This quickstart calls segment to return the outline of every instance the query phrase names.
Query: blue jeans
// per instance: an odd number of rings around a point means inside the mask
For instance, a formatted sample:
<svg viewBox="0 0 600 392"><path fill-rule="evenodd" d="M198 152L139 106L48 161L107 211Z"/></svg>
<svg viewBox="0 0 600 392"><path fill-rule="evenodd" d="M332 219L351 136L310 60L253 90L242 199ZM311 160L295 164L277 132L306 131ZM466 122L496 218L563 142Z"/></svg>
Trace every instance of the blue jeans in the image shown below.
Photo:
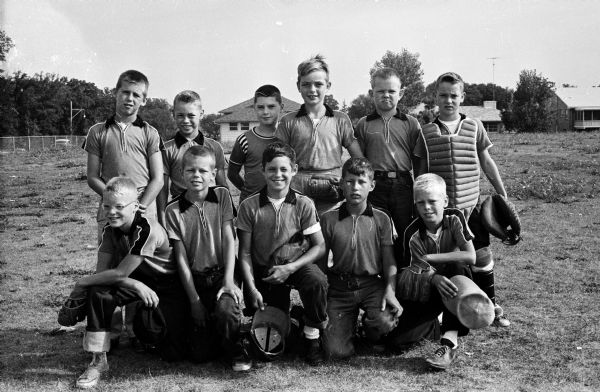
<svg viewBox="0 0 600 392"><path fill-rule="evenodd" d="M368 339L372 341L378 340L392 329L389 323L385 324L386 313L390 310L380 311L384 292L384 281L376 276L369 276L361 277L350 275L339 275L329 274L329 285L327 310L329 322L324 334L324 345L328 356L336 358L345 358L354 354L354 348L353 339L360 308L366 311L363 320L363 325Z"/></svg>
<svg viewBox="0 0 600 392"><path fill-rule="evenodd" d="M369 194L368 199L374 206L384 209L390 213L399 239L402 240L405 230L413 219L413 181L411 176L408 174L395 179L380 177L375 178L376 184L374 190Z"/></svg>

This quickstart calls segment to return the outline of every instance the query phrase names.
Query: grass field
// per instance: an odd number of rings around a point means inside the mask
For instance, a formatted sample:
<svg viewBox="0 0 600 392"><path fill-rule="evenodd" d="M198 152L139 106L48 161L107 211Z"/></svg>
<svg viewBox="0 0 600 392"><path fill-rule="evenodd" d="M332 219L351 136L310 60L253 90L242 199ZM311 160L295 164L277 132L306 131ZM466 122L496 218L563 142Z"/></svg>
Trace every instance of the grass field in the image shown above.
<svg viewBox="0 0 600 392"><path fill-rule="evenodd" d="M243 375L235 374L221 364L195 365L189 363L167 364L147 355L123 348L108 358L112 369L97 389L102 391L125 390L160 391L362 391L444 391L481 390L504 391L600 391L600 242L597 234L600 230L600 133L561 133L547 135L492 135L495 146L491 151L499 166L510 197L518 207L524 228L523 241L515 247L508 247L494 240L497 295L513 325L507 329L489 328L472 332L462 343L459 359L448 372L432 372L424 366L423 356L431 352L433 345L426 344L403 355L359 356L347 361L311 369L295 358L269 364ZM85 369L90 357L81 348L82 325L73 333L51 337L47 332L56 326L56 312L76 279L91 272L95 267L97 197L87 186L85 179L85 157L83 151L75 149L0 155L0 391L56 391L72 389L76 377Z"/></svg>

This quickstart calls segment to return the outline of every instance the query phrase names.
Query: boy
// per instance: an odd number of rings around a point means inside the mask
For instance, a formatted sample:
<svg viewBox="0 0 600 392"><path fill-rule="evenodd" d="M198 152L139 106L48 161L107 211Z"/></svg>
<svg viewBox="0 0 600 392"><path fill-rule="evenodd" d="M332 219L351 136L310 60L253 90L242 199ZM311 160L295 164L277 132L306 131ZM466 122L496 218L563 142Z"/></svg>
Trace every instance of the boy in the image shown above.
<svg viewBox="0 0 600 392"><path fill-rule="evenodd" d="M312 365L319 365L323 360L320 333L327 325L326 299L327 287L327 279L325 275L314 262L324 255L324 241L313 200L289 188L290 183L297 170L295 151L289 146L279 141L271 144L264 150L262 162L266 185L261 191L245 199L241 204L237 223L239 242L239 263L248 295L246 304L255 309L263 309L265 304L273 305L288 314L290 303L290 290L293 286L298 290L305 309L303 331L307 350L305 360ZM274 256L281 247L292 243L307 241L306 252L294 260L281 260Z"/></svg>
<svg viewBox="0 0 600 392"><path fill-rule="evenodd" d="M107 182L104 188L102 207L107 219L98 252L97 272L93 275L82 278L76 283L76 290L87 291L87 326L83 341L84 350L94 353L92 361L84 373L77 379L76 386L80 388L92 388L97 384L102 374L108 370L106 354L109 350L111 344L109 331L112 315L116 306L120 306L140 300L148 308L156 308L163 314L167 327L167 336L158 346L163 359L170 360L180 359L177 353L183 349L183 343L179 340L181 323L179 319L178 304L183 300L183 292L177 278L175 266L171 258L171 250L165 230L154 220L147 219L139 210L137 183L126 177L115 177Z"/></svg>
<svg viewBox="0 0 600 392"><path fill-rule="evenodd" d="M176 263L181 281L188 298L191 318L190 334L191 358L199 362L205 361L215 356L220 348L214 344L218 339L234 371L250 370L251 365L241 345L239 333L241 318L240 302L243 296L234 281L235 257L233 223L234 213L232 200L227 188L219 186L211 187L216 174L215 157L212 151L202 146L193 146L186 151L181 160L182 177L187 189L167 205L165 213L169 238L173 245Z"/></svg>
<svg viewBox="0 0 600 392"><path fill-rule="evenodd" d="M465 97L463 79L457 74L449 71L437 78L435 102L439 109L439 115L433 122L423 127L423 132L428 150L429 172L438 174L445 179L449 192L449 206L462 210L471 227L482 226L471 219L471 213L476 206L480 195L479 183L480 179L480 168L484 172L497 193L506 198L507 194L497 167L488 150L492 144L483 125L480 120L468 118L459 112L460 106ZM502 308L495 301L493 260L489 244L489 234L477 229L474 242L477 252L477 262L473 268L474 280L481 289L485 292L495 305L496 318L494 322L496 326L508 327L511 323L504 317Z"/></svg>
<svg viewBox="0 0 600 392"><path fill-rule="evenodd" d="M285 115L280 121L275 136L292 147L297 154L299 170L291 186L315 200L316 208L320 215L337 204L341 199L338 184L341 173L342 159L342 147L347 149L351 157L363 157L362 152L355 138L351 122L347 115L341 112L333 110L324 103L325 97L331 86L329 79L329 68L322 55L318 55L302 62L298 67L297 87L303 99L304 103L299 110Z"/></svg>
<svg viewBox="0 0 600 392"><path fill-rule="evenodd" d="M405 310L400 317L396 334L406 331L428 320L434 320L443 310L441 345L426 361L430 366L440 369L447 369L456 357L458 345L458 337L468 334L469 330L449 311L443 305L442 298L454 298L457 294L457 288L449 278L456 275L470 276L469 266L475 263L475 252L472 241L472 235L460 210L444 208L448 206L445 181L436 174L427 173L416 178L414 186L414 197L418 218L410 224L405 233L405 246L406 258L410 260L410 265L426 270L432 266L435 273L431 279L432 288L429 302L423 303L400 301Z"/></svg>
<svg viewBox="0 0 600 392"><path fill-rule="evenodd" d="M164 185L158 199L160 221L164 224L164 209L169 199L169 192L174 199L186 190L181 167L182 163L182 157L189 148L196 145L204 146L215 154L216 162L216 172L215 179L212 185L217 185L227 187L227 183L224 170L226 162L222 146L217 142L204 136L200 128L200 122L204 113L200 96L195 91L185 90L176 95L173 106L173 114L178 130L174 137L166 142L163 153L164 173Z"/></svg>
<svg viewBox="0 0 600 392"><path fill-rule="evenodd" d="M87 183L98 195L102 196L106 184L111 178L124 175L132 179L136 185L139 203L138 210L150 218L156 220L156 205L155 200L163 185L162 168L162 161L160 151L163 147L157 130L144 121L137 115L140 107L145 106L149 83L145 75L135 70L129 70L124 72L119 76L116 87L116 107L115 114L103 123L99 123L91 127L84 143L83 147L88 154L87 165ZM102 230L106 222L102 209L102 199L99 205L97 217L98 225L98 241L101 240Z"/></svg>
<svg viewBox="0 0 600 392"><path fill-rule="evenodd" d="M275 132L277 123L283 107L280 91L277 87L270 85L263 85L257 89L254 95L254 110L260 125L240 135L235 141L229 161L228 172L228 177L232 184L241 191L239 201L240 203L250 195L265 187L265 181L262 171L262 154L267 145L275 141ZM244 177L240 177L240 170L244 166Z"/></svg>
<svg viewBox="0 0 600 392"><path fill-rule="evenodd" d="M404 91L401 87L400 75L393 68L382 68L375 71L371 77L371 89L368 93L373 99L376 109L374 113L360 119L355 130L355 134L365 157L370 161L375 172L375 189L369 195L369 201L374 205L390 212L397 232L400 237L400 242L405 229L413 219L412 171L415 177L427 171L427 153L424 143L419 122L414 117L401 113L397 107L398 102L402 97Z"/></svg>
<svg viewBox="0 0 600 392"><path fill-rule="evenodd" d="M364 309L363 327L369 340L375 342L393 329L402 309L395 296L396 276L397 270L392 247L392 222L387 214L371 205L366 199L375 186L373 168L365 158L351 158L343 164L341 186L346 200L341 206L325 213L322 219L322 225L326 246L326 254L333 251L333 264L328 271L329 290L327 299L329 323L325 333L327 350L331 357L348 357L354 353L354 345L352 341L360 308Z"/></svg>

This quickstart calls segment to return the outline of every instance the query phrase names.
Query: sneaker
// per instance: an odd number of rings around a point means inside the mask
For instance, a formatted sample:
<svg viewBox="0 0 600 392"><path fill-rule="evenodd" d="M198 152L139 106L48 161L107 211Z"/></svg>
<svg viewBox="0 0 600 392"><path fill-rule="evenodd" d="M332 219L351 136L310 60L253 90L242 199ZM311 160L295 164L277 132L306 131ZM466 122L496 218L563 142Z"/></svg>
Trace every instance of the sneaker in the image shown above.
<svg viewBox="0 0 600 392"><path fill-rule="evenodd" d="M314 366L318 366L324 362L324 355L322 347L320 338L318 339L308 339L304 338L306 350L305 360L309 365Z"/></svg>
<svg viewBox="0 0 600 392"><path fill-rule="evenodd" d="M79 377L76 382L76 387L82 389L88 389L93 388L97 385L102 373L108 371L109 367L107 362L102 362L94 364L90 364L86 370Z"/></svg>
<svg viewBox="0 0 600 392"><path fill-rule="evenodd" d="M443 345L435 351L433 355L426 359L426 361L430 366L435 368L444 370L448 368L451 364L455 358L457 354L457 348L451 348L445 345Z"/></svg>
<svg viewBox="0 0 600 392"><path fill-rule="evenodd" d="M233 371L237 372L241 372L248 371L252 368L252 362L248 356L247 354L243 353L233 358L232 361L231 366Z"/></svg>
<svg viewBox="0 0 600 392"><path fill-rule="evenodd" d="M492 324L493 325L497 327L509 327L511 323L510 322L504 315L504 313L502 307L496 304L494 308L495 316L494 320Z"/></svg>

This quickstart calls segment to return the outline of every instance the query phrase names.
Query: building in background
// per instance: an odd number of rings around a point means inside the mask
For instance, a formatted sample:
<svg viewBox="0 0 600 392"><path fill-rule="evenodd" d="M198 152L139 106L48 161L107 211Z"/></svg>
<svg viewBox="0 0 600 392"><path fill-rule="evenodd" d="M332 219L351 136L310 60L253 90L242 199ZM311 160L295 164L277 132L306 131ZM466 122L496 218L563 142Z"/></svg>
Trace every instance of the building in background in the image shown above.
<svg viewBox="0 0 600 392"><path fill-rule="evenodd" d="M555 116L555 131L596 131L600 130L600 87L581 88L577 87L561 87L556 89L555 94L555 100L552 104Z"/></svg>

